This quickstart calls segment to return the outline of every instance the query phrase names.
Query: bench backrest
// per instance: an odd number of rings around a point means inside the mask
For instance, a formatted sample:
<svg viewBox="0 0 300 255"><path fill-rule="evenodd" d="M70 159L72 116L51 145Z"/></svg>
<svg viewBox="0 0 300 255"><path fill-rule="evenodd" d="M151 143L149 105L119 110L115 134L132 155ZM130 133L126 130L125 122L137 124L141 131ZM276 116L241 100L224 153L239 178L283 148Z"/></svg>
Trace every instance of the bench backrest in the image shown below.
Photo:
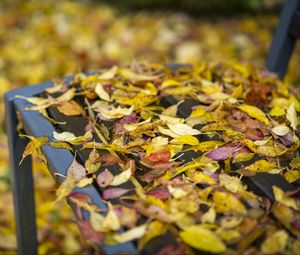
<svg viewBox="0 0 300 255"><path fill-rule="evenodd" d="M280 19L271 44L267 58L266 66L269 71L277 73L280 78L284 77L292 52L295 46L296 40L300 38L300 0L286 0L280 15Z"/></svg>

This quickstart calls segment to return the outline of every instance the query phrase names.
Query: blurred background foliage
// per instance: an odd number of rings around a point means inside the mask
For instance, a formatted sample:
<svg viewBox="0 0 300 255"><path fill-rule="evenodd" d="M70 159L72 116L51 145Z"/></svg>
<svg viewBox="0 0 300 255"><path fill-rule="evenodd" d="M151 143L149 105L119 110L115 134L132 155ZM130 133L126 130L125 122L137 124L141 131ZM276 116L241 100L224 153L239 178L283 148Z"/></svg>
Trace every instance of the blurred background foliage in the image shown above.
<svg viewBox="0 0 300 255"><path fill-rule="evenodd" d="M134 61L141 61L171 63L188 63L215 62L226 60L252 64L258 67L264 67L265 60L275 27L277 23L279 10L284 0L229 0L225 1L213 0L122 0L89 1L49 0L45 1L33 0L1 0L0 5L0 146L0 254L12 254L16 251L15 228L9 172L7 145L4 124L3 94L8 90L17 87L63 77L78 70L92 70L115 65L127 65ZM78 231L71 212L65 204L53 204L55 193L55 186L45 167L35 159L34 172L37 207L37 222L39 230L38 234L40 243L39 250L41 254L80 254L91 251L80 241ZM299 69L299 42L291 59L285 81L294 85L300 85Z"/></svg>

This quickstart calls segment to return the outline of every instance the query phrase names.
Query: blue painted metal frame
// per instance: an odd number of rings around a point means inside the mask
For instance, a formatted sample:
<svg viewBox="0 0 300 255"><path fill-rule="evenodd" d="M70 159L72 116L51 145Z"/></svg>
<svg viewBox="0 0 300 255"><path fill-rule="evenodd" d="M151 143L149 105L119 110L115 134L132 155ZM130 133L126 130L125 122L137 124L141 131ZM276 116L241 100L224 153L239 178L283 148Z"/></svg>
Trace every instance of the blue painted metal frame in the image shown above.
<svg viewBox="0 0 300 255"><path fill-rule="evenodd" d="M266 62L266 66L268 70L278 74L280 78L284 78L289 61L297 39L300 34L300 0L286 0L280 15L280 19L271 44Z"/></svg>
<svg viewBox="0 0 300 255"><path fill-rule="evenodd" d="M10 160L12 171L12 181L14 200L15 212L17 224L17 234L19 254L37 254L37 244L33 184L31 164L31 159L25 159L21 166L19 165L25 145L24 141L18 136L16 129L17 121L15 112L19 111L22 117L23 124L26 134L37 137L44 136L51 138L54 130L53 125L36 111L26 111L25 108L32 105L25 100L16 98L17 95L31 97L40 93L46 88L52 86L52 81L34 86L17 89L9 92L5 95L6 113L6 121L8 136L8 140L10 152ZM66 175L68 168L72 162L74 156L67 150L54 148L48 145L44 145L42 150L47 159L50 172L54 178L58 183L62 183L62 178L54 174L56 173ZM123 244L111 246L105 244L103 247L104 252L110 255L117 254L121 252L125 252L131 254L139 254L133 244L129 242ZM98 207L106 210L106 206L103 202L100 195L92 184L83 188L76 188L75 191L87 194ZM82 215L86 219L90 216L86 213ZM70 82L70 76L65 82Z"/></svg>

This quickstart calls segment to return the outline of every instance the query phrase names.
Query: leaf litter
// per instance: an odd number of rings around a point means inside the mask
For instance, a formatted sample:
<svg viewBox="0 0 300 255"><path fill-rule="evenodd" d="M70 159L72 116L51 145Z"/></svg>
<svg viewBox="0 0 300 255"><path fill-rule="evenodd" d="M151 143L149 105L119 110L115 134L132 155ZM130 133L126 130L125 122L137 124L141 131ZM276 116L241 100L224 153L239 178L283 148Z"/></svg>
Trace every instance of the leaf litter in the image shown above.
<svg viewBox="0 0 300 255"><path fill-rule="evenodd" d="M92 183L104 190L103 196L107 201L107 212L97 212L90 208L90 201L76 204L91 212L90 222L79 222L87 239L96 245L102 243L115 244L139 239L139 248L142 249L156 237L165 234L161 229L162 223L172 235L182 240L176 244L184 251L191 253L193 249L215 253L246 252L255 251L270 254L280 252L292 252L297 248L295 235L299 230L299 225L295 220L299 219L299 203L295 193L285 192L278 187L273 186L275 202L270 208L263 202L267 199L254 194L242 181L243 173L252 172L251 176L261 172L283 175L289 182L299 180L299 175L291 178L291 171L296 172L300 170L296 158L299 145L299 129L295 104L286 105L286 115L275 116L268 113L276 106L273 102L279 97L289 100L290 96L280 94L282 82L272 77L274 97L269 99L270 103L258 108L243 93L231 92L252 90L252 80L259 81L262 90L271 85L269 80L264 79L266 75L247 67L243 67L247 75L240 71L241 65L220 63L207 66L200 71L198 66L183 66L177 69L183 73L171 73L166 66L143 63L138 65L138 70L118 67L89 76L77 74L71 86L72 93L85 95L95 79L103 79L110 84L110 88L97 84L97 96L90 105L98 117L89 130L97 129L97 122L102 123L113 120L113 127L109 132L110 139L104 143L94 142L91 130L77 137L71 132L54 133L53 138L57 142L80 146L82 150L90 149L90 154L83 166L74 159L63 182L57 191L57 201L72 195L72 190L76 187L83 187ZM196 100L196 106L190 107L190 113L186 118L182 118L178 109L181 104L166 105L162 103L164 98L169 96L168 88L176 86L175 99L182 104L190 100ZM61 107L56 103L68 95L68 91L46 103L42 100L27 99L35 105L33 110L50 107ZM134 102L148 94L147 87L151 81L155 99L142 105ZM27 149L26 156L48 142L32 139L32 149ZM187 153L196 153L192 159L186 162L180 159ZM119 168L117 173L105 167L108 163ZM181 85L184 80L189 82L189 92ZM138 217L147 219L143 224L139 224ZM281 239L275 247L271 245L273 241ZM125 187L129 181L133 182L131 188ZM132 157L139 158L137 166ZM283 137L291 137L288 144ZM125 232L119 233L122 227L126 228ZM68 117L69 112L60 111ZM216 97L216 91L223 94ZM209 113L209 119L202 118ZM124 222L121 216L129 218ZM274 220L271 215L278 219L279 223ZM293 102L299 103L294 96ZM133 103L129 107L127 100ZM260 245L255 244L258 239Z"/></svg>

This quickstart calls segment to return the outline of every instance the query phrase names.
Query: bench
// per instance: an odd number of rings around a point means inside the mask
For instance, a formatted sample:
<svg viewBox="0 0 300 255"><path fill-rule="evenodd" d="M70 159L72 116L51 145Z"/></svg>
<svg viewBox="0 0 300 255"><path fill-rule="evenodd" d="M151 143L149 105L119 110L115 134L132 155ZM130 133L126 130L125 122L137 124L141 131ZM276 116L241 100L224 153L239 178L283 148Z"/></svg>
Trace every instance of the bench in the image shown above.
<svg viewBox="0 0 300 255"><path fill-rule="evenodd" d="M17 229L18 251L21 254L37 254L37 243L33 186L34 186L31 168L31 160L29 157L24 160L21 166L19 165L26 143L18 135L16 131L17 123L16 111L21 112L24 128L27 134L36 137L43 136L52 137L52 134L55 130L54 126L38 113L33 111L24 111L30 104L24 100L16 98L17 95L28 97L39 95L43 92L45 88L52 86L52 82L47 82L34 86L21 88L9 92L5 94L6 114L6 122L9 142L12 182ZM296 39L300 37L300 0L287 0L281 13L281 18L272 42L268 56L266 65L269 70L275 72L283 79ZM287 182L279 175L259 174L254 177L246 178L245 181L252 190L256 193L267 197L273 201L272 185L278 186L285 190L292 190L296 188L294 185ZM58 149L45 145L42 149L47 159L50 172L59 185L63 179L55 174L65 175L68 168L73 160L73 156L71 152L63 149ZM129 242L123 244L111 246L107 245L103 246L103 249L106 254L117 254L120 252L132 254L138 253L134 243ZM98 190L92 185L82 188L77 188L73 191L87 194L98 207L105 209L106 207L102 200ZM172 97L166 99L166 105L171 105L176 103ZM73 129L76 125L71 119L68 128ZM153 254L154 246L148 248L147 254ZM87 156L79 153L78 157L84 160ZM183 104L181 115L186 115L186 111ZM52 111L52 114L57 120L61 117ZM169 69L176 69L178 65L171 65ZM73 79L69 77L64 80L68 83ZM88 213L82 214L86 220L89 216ZM75 121L85 121L83 119ZM70 206L74 206L71 202Z"/></svg>

